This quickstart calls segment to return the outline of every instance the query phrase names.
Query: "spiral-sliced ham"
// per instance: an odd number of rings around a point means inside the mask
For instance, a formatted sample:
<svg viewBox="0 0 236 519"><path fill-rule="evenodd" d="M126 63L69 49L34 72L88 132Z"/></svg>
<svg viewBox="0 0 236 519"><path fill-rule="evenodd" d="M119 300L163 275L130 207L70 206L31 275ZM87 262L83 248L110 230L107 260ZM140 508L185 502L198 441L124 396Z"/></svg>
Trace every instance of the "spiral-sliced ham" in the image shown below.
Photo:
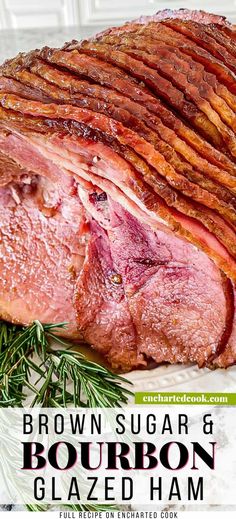
<svg viewBox="0 0 236 519"><path fill-rule="evenodd" d="M236 45L233 29L223 18L201 12L167 10L150 17L142 17L121 27L109 29L87 41L68 43L61 49L46 48L17 56L0 66L0 313L2 318L25 325L35 319L45 322L68 321L67 336L83 339L104 356L114 369L125 371L145 366L150 362L195 362L201 367L226 367L236 362L235 326L236 238L236 96Z"/></svg>

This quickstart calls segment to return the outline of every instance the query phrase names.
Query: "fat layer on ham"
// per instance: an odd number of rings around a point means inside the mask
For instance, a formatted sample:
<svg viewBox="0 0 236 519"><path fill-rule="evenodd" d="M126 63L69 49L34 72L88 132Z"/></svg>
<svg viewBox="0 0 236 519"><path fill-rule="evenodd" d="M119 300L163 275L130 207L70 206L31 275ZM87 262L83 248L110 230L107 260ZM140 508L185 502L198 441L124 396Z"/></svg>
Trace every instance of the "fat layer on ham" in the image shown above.
<svg viewBox="0 0 236 519"><path fill-rule="evenodd" d="M87 41L67 43L62 49L43 48L6 61L0 69L0 318L25 325L37 319L43 322L69 322L64 334L73 339L81 338L102 354L115 370L124 371L146 367L150 362L197 363L199 367L228 367L236 362L235 284L236 280L236 115L236 37L232 27L224 18L201 12L184 10L172 11L166 10L105 31Z"/></svg>

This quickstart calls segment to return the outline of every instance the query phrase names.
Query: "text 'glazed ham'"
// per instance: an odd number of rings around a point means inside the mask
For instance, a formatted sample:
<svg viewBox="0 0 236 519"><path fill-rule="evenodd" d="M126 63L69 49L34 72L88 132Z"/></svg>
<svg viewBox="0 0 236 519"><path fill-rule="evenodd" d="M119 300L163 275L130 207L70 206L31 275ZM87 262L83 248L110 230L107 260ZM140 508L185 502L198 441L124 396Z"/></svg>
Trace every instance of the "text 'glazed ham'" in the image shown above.
<svg viewBox="0 0 236 519"><path fill-rule="evenodd" d="M236 274L236 32L224 18L201 12L167 10L106 31L89 40L68 43L61 49L42 48L6 61L0 69L0 318L25 325L37 319L43 322L69 322L64 334L74 339L81 338L102 354L115 370L126 371L147 366L150 362L197 363L199 367L228 367L236 362L235 282Z"/></svg>

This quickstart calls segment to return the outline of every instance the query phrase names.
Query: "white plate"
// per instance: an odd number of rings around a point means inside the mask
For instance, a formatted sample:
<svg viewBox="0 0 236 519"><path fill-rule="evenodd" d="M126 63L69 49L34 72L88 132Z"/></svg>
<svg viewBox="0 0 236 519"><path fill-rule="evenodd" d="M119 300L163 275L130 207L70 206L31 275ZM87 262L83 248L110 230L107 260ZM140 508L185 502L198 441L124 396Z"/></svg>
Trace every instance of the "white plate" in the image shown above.
<svg viewBox="0 0 236 519"><path fill-rule="evenodd" d="M168 391L205 392L236 392L236 366L224 370L220 369L212 371L208 369L200 369L194 365L195 366L169 365L163 365L152 370L134 371L124 376L134 383L134 391Z"/></svg>

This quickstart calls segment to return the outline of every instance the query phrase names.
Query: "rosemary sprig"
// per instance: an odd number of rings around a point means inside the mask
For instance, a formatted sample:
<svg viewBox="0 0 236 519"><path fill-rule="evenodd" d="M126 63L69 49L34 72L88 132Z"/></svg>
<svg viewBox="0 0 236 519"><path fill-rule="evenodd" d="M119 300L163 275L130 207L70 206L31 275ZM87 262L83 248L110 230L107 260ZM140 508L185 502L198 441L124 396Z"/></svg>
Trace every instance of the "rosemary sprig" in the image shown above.
<svg viewBox="0 0 236 519"><path fill-rule="evenodd" d="M34 395L30 406L55 407L67 407L70 403L75 407L116 407L127 403L129 395L133 394L124 386L128 383L124 378L114 374L106 368L88 360L83 354L75 350L73 345L66 342L54 333L65 327L67 323L51 324L42 324L35 320L31 326L19 327L0 320L0 407L22 407L26 400L28 389ZM61 505L66 509L77 511L103 511L116 510L112 505L84 504L74 504L70 505ZM40 512L48 511L48 505L26 504L27 511ZM66 349L60 350L53 350L51 345L52 340ZM31 383L34 376L36 378L35 382Z"/></svg>
<svg viewBox="0 0 236 519"><path fill-rule="evenodd" d="M34 321L31 326L21 327L0 321L0 407L22 407L26 400L28 390L33 396L30 406L55 407L66 407L70 405L77 407L117 407L127 403L129 395L133 394L125 386L127 380L113 373L106 368L86 359L83 354L75 350L75 346L61 339L57 334L61 329L65 328L66 323L52 324L42 324L38 321ZM65 348L56 350L52 349L51 344L52 340ZM35 377L35 382L31 381Z"/></svg>

